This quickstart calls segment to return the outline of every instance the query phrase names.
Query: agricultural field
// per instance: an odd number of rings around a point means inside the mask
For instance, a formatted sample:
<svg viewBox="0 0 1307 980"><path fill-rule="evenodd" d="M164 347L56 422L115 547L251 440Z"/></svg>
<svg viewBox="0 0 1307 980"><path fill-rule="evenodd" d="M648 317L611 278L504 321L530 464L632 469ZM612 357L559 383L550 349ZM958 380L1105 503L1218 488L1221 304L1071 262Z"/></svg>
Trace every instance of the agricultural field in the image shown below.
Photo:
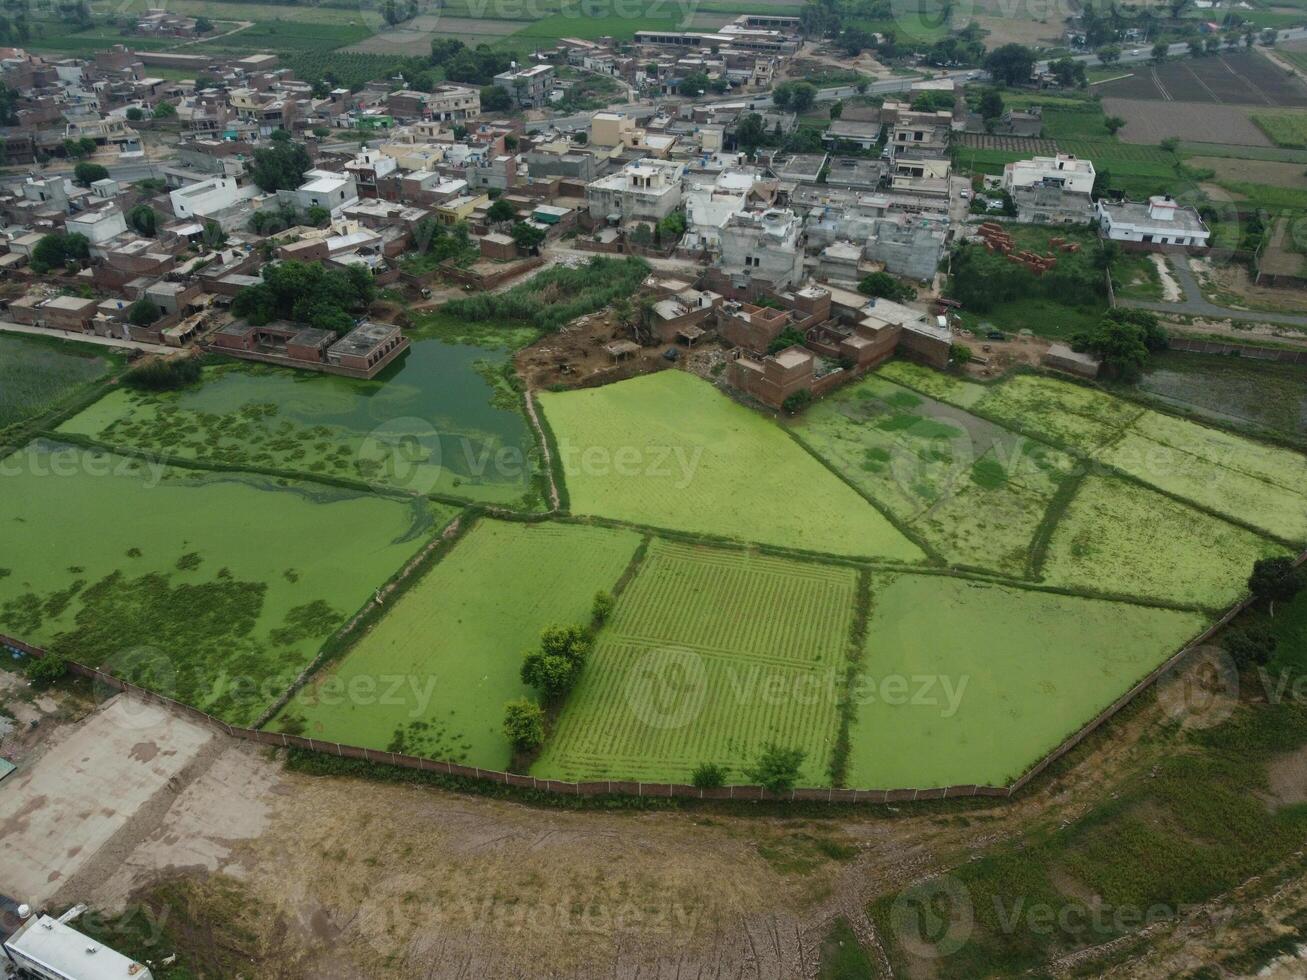
<svg viewBox="0 0 1307 980"><path fill-rule="evenodd" d="M500 352L421 339L396 363L371 382L302 373L281 368L228 362L206 368L203 383L196 388L159 394L118 389L65 423L59 431L112 445L237 468L254 467L314 476L345 478L423 494L430 493L502 505L536 504L534 441L514 391L502 370L507 358Z"/></svg>
<svg viewBox="0 0 1307 980"><path fill-rule="evenodd" d="M799 785L830 785L830 764L839 726L838 692L844 682L857 579L855 570L706 547L655 541L636 576L621 597L532 772L537 778L612 779L687 783L695 766L708 762L729 768L728 782L749 782L744 771L768 741L806 751Z"/></svg>
<svg viewBox="0 0 1307 980"><path fill-rule="evenodd" d="M1301 148L1307 147L1307 113L1254 113L1251 118L1276 147Z"/></svg>
<svg viewBox="0 0 1307 980"><path fill-rule="evenodd" d="M682 371L665 371L602 387L562 393L541 393L538 400L553 432L573 512L652 526L824 553L873 557L908 563L923 560L920 549L856 492L818 462L772 422L730 400L704 381Z"/></svg>
<svg viewBox="0 0 1307 980"><path fill-rule="evenodd" d="M204 473L39 441L5 458L0 518L6 530L0 582L0 630L89 665L104 665L130 680L240 724L250 724L271 705L316 654L325 639L345 623L454 513L449 507L235 474Z"/></svg>
<svg viewBox="0 0 1307 980"><path fill-rule="evenodd" d="M1079 453L1090 454L1112 440L1144 412L1142 408L1097 390L1038 375L1019 375L990 388L975 405L976 414L991 418Z"/></svg>
<svg viewBox="0 0 1307 980"><path fill-rule="evenodd" d="M1054 529L1041 570L1046 584L1110 596L1126 596L1215 611L1233 603L1245 592L1248 573L1255 559L1288 553L1288 549L1250 531L1198 511L1163 494L1115 476L1087 476Z"/></svg>
<svg viewBox="0 0 1307 980"><path fill-rule="evenodd" d="M1223 52L1206 57L1173 59L1159 65L1138 66L1129 78L1099 83L1095 87L1096 93L1107 98L1151 100L1166 102L1228 104L1258 106L1307 106L1307 84L1278 67L1257 51L1240 50Z"/></svg>
<svg viewBox="0 0 1307 980"><path fill-rule="evenodd" d="M936 576L885 574L872 577L872 608L861 669L863 680L850 688L856 716L850 730L849 786L921 788L968 784L1006 785L1118 697L1134 682L1204 629L1206 619L1199 614L1039 592ZM885 679L907 678L901 689L891 687Z"/></svg>
<svg viewBox="0 0 1307 980"><path fill-rule="evenodd" d="M112 355L65 343L4 333L0 338L0 429L51 410L89 383L103 376L110 368Z"/></svg>
<svg viewBox="0 0 1307 980"><path fill-rule="evenodd" d="M1076 464L1069 455L875 376L837 391L811 407L792 428L798 438L819 457L916 533L948 564L983 568L1016 577L1025 576L1031 542L1063 478Z"/></svg>
<svg viewBox="0 0 1307 980"><path fill-rule="evenodd" d="M641 537L630 531L572 525L513 523L483 520L464 533L450 551L408 588L381 620L358 641L340 661L316 675L273 722L274 728L347 744L402 752L497 770L507 769L512 749L501 728L504 702L533 694L519 678L523 654L538 644L541 631L550 626L588 622L595 592L612 589L640 546Z"/></svg>
<svg viewBox="0 0 1307 980"><path fill-rule="evenodd" d="M1126 119L1126 124L1117 134L1124 143L1153 146L1170 137L1195 144L1209 142L1232 145L1244 145L1254 148L1270 147L1271 143L1263 131L1252 121L1253 107L1202 102L1180 102L1148 99L1105 97L1103 103L1105 113Z"/></svg>
<svg viewBox="0 0 1307 980"><path fill-rule="evenodd" d="M1137 389L1169 408L1210 424L1242 428L1307 445L1307 366L1167 351L1154 355Z"/></svg>

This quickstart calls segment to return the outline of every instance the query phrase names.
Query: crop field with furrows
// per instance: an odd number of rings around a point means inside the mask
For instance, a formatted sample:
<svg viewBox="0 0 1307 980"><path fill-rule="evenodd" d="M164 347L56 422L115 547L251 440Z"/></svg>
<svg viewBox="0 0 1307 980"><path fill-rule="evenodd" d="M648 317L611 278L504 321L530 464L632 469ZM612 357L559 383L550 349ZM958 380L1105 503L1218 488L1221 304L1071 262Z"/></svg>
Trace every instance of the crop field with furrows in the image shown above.
<svg viewBox="0 0 1307 980"><path fill-rule="evenodd" d="M1090 454L1113 439L1145 410L1138 406L1095 390L1049 378L1031 375L1019 375L990 388L974 406L976 412L1082 454Z"/></svg>
<svg viewBox="0 0 1307 980"><path fill-rule="evenodd" d="M1204 628L1205 618L1199 614L1039 592L936 576L877 574L872 581L872 608L859 679L849 687L855 714L850 730L849 787L918 788L971 784L1006 785Z"/></svg>
<svg viewBox="0 0 1307 980"><path fill-rule="evenodd" d="M636 577L622 594L532 773L545 779L630 779L648 782L688 782L696 765L711 763L728 767L728 783L749 783L746 771L767 741L806 751L800 786L829 785L831 754L838 734L840 693L844 682L857 579L854 570L753 554L655 540Z"/></svg>
<svg viewBox="0 0 1307 980"><path fill-rule="evenodd" d="M1204 513L1152 490L1116 476L1087 476L1054 529L1041 571L1045 583L1091 593L1128 596L1159 602L1217 610L1233 604L1245 593L1248 575L1255 559L1289 553L1288 549L1267 538Z"/></svg>
<svg viewBox="0 0 1307 980"><path fill-rule="evenodd" d="M1307 86L1296 77L1289 75L1258 52L1240 50L1199 58L1174 59L1158 65L1137 66L1129 77L1097 84L1094 92L1105 97L1198 103L1237 104L1259 106L1307 106Z"/></svg>
<svg viewBox="0 0 1307 980"><path fill-rule="evenodd" d="M948 563L988 569L1019 577L1025 574L1031 540L1063 478L1076 465L1073 457L958 409L918 394L875 375L834 393L811 407L792 428L799 440L858 488L922 536Z"/></svg>
<svg viewBox="0 0 1307 980"><path fill-rule="evenodd" d="M250 724L280 696L321 647L454 513L453 508L237 474L204 473L38 441L6 457L0 508L4 545L0 566L0 631L91 666L104 665L125 678L239 724Z"/></svg>
<svg viewBox="0 0 1307 980"><path fill-rule="evenodd" d="M534 505L534 440L504 370L505 354L479 348L421 340L375 380L364 381L321 375L309 376L284 368L228 362L205 370L203 384L183 392L154 393L118 389L61 425L59 432L89 437L105 444L239 468L256 467L312 476L341 477L411 492L439 494L488 503Z"/></svg>
<svg viewBox="0 0 1307 980"><path fill-rule="evenodd" d="M54 408L84 385L102 376L110 366L110 359L66 344L57 345L43 339L33 339L12 335L0 335L0 429Z"/></svg>
<svg viewBox="0 0 1307 980"><path fill-rule="evenodd" d="M320 739L502 770L508 766L512 748L502 730L505 701L535 695L519 677L524 653L538 645L541 632L552 625L587 624L595 592L612 589L632 559L642 539L633 532L575 525L510 523L482 519L395 602L387 614L335 664L316 675L273 722L273 728Z"/></svg>
<svg viewBox="0 0 1307 980"><path fill-rule="evenodd" d="M771 421L739 405L693 375L678 371L664 371L604 387L539 395L539 402L554 433L573 512L640 524L829 554L865 556L905 562L922 561L922 552L867 501L828 470Z"/></svg>

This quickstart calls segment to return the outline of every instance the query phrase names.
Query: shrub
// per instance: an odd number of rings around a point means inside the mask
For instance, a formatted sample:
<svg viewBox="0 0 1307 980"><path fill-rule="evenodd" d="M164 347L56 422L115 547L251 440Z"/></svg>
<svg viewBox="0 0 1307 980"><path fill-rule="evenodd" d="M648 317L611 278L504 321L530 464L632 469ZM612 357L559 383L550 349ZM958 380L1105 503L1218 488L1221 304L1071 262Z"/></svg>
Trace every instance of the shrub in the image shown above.
<svg viewBox="0 0 1307 980"><path fill-rule="evenodd" d="M1263 624L1229 629L1222 638L1222 645L1241 670L1268 663L1275 652L1277 644L1276 636Z"/></svg>
<svg viewBox="0 0 1307 980"><path fill-rule="evenodd" d="M66 676L69 668L66 660L61 656L47 653L44 657L30 659L26 666L26 673L29 679L35 683L43 685L52 683Z"/></svg>
<svg viewBox="0 0 1307 980"><path fill-rule="evenodd" d="M156 303L147 297L142 297L129 307L127 313L127 319L134 325L142 327L148 326L158 320L163 313Z"/></svg>
<svg viewBox="0 0 1307 980"><path fill-rule="evenodd" d="M611 594L605 591L600 591L595 594L592 610L592 621L596 627L606 622L613 609L615 600Z"/></svg>
<svg viewBox="0 0 1307 980"><path fill-rule="evenodd" d="M542 691L548 698L556 698L566 693L574 686L592 643L590 633L581 626L552 626L543 631L539 648L528 652L524 658L520 674L523 682Z"/></svg>
<svg viewBox="0 0 1307 980"><path fill-rule="evenodd" d="M792 346L804 346L806 339L803 334L793 326L786 326L769 345L767 351L769 355L775 354Z"/></svg>
<svg viewBox="0 0 1307 980"><path fill-rule="evenodd" d="M177 390L198 382L202 375L202 368L198 358L186 357L170 360L156 359L134 368L125 375L123 380L128 386L142 390L155 391Z"/></svg>
<svg viewBox="0 0 1307 980"><path fill-rule="evenodd" d="M965 365L971 361L973 353L969 346L959 343L955 343L950 346L949 357L950 364L961 365Z"/></svg>
<svg viewBox="0 0 1307 980"><path fill-rule="evenodd" d="M901 282L893 276L884 272L877 272L868 275L862 279L857 289L865 295L884 298L897 302L905 302L916 298L916 290L912 287Z"/></svg>
<svg viewBox="0 0 1307 980"><path fill-rule="evenodd" d="M543 709L535 702L526 698L506 702L503 729L505 734L516 748L521 751L529 751L539 747L544 742L545 730Z"/></svg>
<svg viewBox="0 0 1307 980"><path fill-rule="evenodd" d="M782 409L788 414L792 416L798 414L810 404L812 400L812 395L809 389L804 388L797 391L786 397L782 403Z"/></svg>
<svg viewBox="0 0 1307 980"><path fill-rule="evenodd" d="M74 169L74 177L77 183L87 186L95 182L109 177L109 171L103 166L98 164L83 162L79 162Z"/></svg>
<svg viewBox="0 0 1307 980"><path fill-rule="evenodd" d="M711 763L702 763L694 769L692 775L692 785L701 789L709 789L718 788L724 785L729 771L725 767Z"/></svg>
<svg viewBox="0 0 1307 980"><path fill-rule="evenodd" d="M806 752L798 748L786 748L769 742L764 748L757 763L745 771L746 776L759 785L774 793L784 793L794 788L799 776L801 766L806 756Z"/></svg>
<svg viewBox="0 0 1307 980"><path fill-rule="evenodd" d="M1277 601L1290 601L1304 586L1304 574L1295 568L1292 560L1286 557L1273 557L1256 560L1248 582L1248 587L1255 599L1272 605Z"/></svg>

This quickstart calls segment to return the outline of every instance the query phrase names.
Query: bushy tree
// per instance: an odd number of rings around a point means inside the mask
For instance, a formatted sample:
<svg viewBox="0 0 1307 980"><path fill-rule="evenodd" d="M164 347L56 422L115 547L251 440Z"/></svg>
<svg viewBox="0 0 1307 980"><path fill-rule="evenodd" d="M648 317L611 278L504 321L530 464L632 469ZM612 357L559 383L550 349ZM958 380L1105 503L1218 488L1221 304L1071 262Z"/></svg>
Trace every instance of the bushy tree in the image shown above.
<svg viewBox="0 0 1307 980"><path fill-rule="evenodd" d="M131 324L141 327L149 326L161 317L162 312L158 305L148 297L141 297L127 309L127 318Z"/></svg>
<svg viewBox="0 0 1307 980"><path fill-rule="evenodd" d="M521 751L530 751L542 745L545 736L544 713L541 707L535 702L526 698L506 702L503 726L503 731L515 748Z"/></svg>
<svg viewBox="0 0 1307 980"><path fill-rule="evenodd" d="M1141 310L1113 309L1103 316L1094 330L1076 335L1073 339L1073 348L1096 354L1102 359L1104 373L1109 377L1132 383L1138 380L1147 364L1150 354L1166 347L1167 337L1155 314Z"/></svg>
<svg viewBox="0 0 1307 980"><path fill-rule="evenodd" d="M25 672L28 678L35 684L44 686L55 682L67 675L69 669L67 661L61 656L54 654L48 653L42 657L30 659L26 665Z"/></svg>
<svg viewBox="0 0 1307 980"><path fill-rule="evenodd" d="M1221 640L1222 645L1240 670L1269 663L1277 648L1277 639L1274 633L1263 624L1255 624L1247 626L1232 628L1226 631Z"/></svg>
<svg viewBox="0 0 1307 980"><path fill-rule="evenodd" d="M157 230L157 215L153 208L147 204L139 204L130 210L126 217L128 225L139 234L148 237L154 237Z"/></svg>
<svg viewBox="0 0 1307 980"><path fill-rule="evenodd" d="M793 789L799 778L801 767L807 752L798 748L786 748L770 742L763 749L756 764L745 770L745 775L757 784L774 793L781 794Z"/></svg>
<svg viewBox="0 0 1307 980"><path fill-rule="evenodd" d="M153 118L158 119L171 119L176 117L177 113L176 107L170 103L161 101L155 105L152 114Z"/></svg>
<svg viewBox="0 0 1307 980"><path fill-rule="evenodd" d="M592 643L589 632L581 626L553 626L543 631L539 647L527 653L524 658L521 673L523 682L542 691L548 698L557 698L570 690L577 680Z"/></svg>
<svg viewBox="0 0 1307 980"><path fill-rule="evenodd" d="M526 222L519 221L513 225L510 233L516 246L522 251L531 252L539 247L546 240L546 231Z"/></svg>
<svg viewBox="0 0 1307 980"><path fill-rule="evenodd" d="M512 110L514 106L512 95L504 88L497 85L489 85L481 87L480 100L483 113L496 112L506 112Z"/></svg>
<svg viewBox="0 0 1307 980"><path fill-rule="evenodd" d="M493 223L501 223L513 221L517 218L517 211L509 201L501 198L493 202L487 210L487 219Z"/></svg>
<svg viewBox="0 0 1307 980"><path fill-rule="evenodd" d="M1002 116L1005 108L1002 96L997 89L990 88L985 90L979 101L978 110L983 119L996 119Z"/></svg>
<svg viewBox="0 0 1307 980"><path fill-rule="evenodd" d="M76 164L74 168L74 178L77 183L88 187L95 182L109 177L109 171L102 165L83 161Z"/></svg>
<svg viewBox="0 0 1307 980"><path fill-rule="evenodd" d="M773 104L779 109L801 114L810 109L815 102L818 91L816 87L810 83L801 81L788 81L777 85L773 88L772 95Z"/></svg>
<svg viewBox="0 0 1307 980"><path fill-rule="evenodd" d="M83 261L89 258L89 241L79 233L65 234L60 232L44 236L33 250L30 259L31 268L40 275L58 267L63 267L74 261Z"/></svg>
<svg viewBox="0 0 1307 980"><path fill-rule="evenodd" d="M1248 581L1248 588L1257 601L1267 603L1273 615L1275 602L1292 600L1304 586L1307 574L1295 568L1292 560L1287 557L1277 556L1257 560Z"/></svg>
<svg viewBox="0 0 1307 980"><path fill-rule="evenodd" d="M128 108L125 113L127 120L134 122L141 121L144 117L144 113L141 108L134 106Z"/></svg>
<svg viewBox="0 0 1307 980"><path fill-rule="evenodd" d="M286 262L263 267L263 282L243 289L233 299L231 312L258 326L276 319L292 320L340 334L353 328L353 320L350 311L364 309L375 299L375 286L370 271L360 266L352 266L345 270L329 270L316 263Z"/></svg>
<svg viewBox="0 0 1307 980"><path fill-rule="evenodd" d="M694 769L691 777L692 785L701 789L711 789L723 786L728 776L728 770L723 766L711 763L702 763Z"/></svg>
<svg viewBox="0 0 1307 980"><path fill-rule="evenodd" d="M889 299L896 302L906 302L916 298L916 289L902 282L889 273L881 271L866 275L858 284L858 290L865 295Z"/></svg>
<svg viewBox="0 0 1307 980"><path fill-rule="evenodd" d="M268 193L283 189L295 189L303 183L303 176L311 167L312 163L307 151L302 145L292 141L284 130L278 130L274 135L270 146L255 150L251 172L252 177L261 190Z"/></svg>
<svg viewBox="0 0 1307 980"><path fill-rule="evenodd" d="M770 356L793 346L803 346L806 339L801 331L792 326L786 326L768 346L767 352Z"/></svg>
<svg viewBox="0 0 1307 980"><path fill-rule="evenodd" d="M984 65L995 81L1010 85L1029 84L1036 59L1033 50L1023 45L1010 42L997 48L986 57Z"/></svg>
<svg viewBox="0 0 1307 980"><path fill-rule="evenodd" d="M595 594L592 606L592 624L597 627L605 623L613 610L615 601L612 595L606 591L601 590Z"/></svg>

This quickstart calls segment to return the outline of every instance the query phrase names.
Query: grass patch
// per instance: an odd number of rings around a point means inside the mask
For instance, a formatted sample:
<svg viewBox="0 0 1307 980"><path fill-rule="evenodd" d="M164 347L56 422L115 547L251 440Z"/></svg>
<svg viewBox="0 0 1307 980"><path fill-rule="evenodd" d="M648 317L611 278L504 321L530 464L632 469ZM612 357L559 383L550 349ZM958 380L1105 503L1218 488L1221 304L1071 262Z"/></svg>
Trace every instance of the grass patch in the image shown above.
<svg viewBox="0 0 1307 980"><path fill-rule="evenodd" d="M0 429L50 411L91 382L103 376L116 361L112 355L91 352L91 348L44 339L4 334L0 336Z"/></svg>

